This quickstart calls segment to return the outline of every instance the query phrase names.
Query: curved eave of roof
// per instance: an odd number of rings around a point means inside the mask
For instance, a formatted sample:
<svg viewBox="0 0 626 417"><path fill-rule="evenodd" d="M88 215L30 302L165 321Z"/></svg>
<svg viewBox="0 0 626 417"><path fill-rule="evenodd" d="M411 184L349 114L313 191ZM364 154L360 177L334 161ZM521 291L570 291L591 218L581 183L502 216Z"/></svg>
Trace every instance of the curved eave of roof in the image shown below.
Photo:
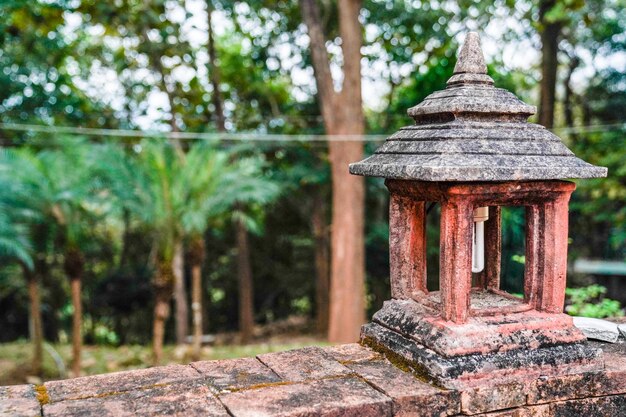
<svg viewBox="0 0 626 417"><path fill-rule="evenodd" d="M578 158L561 142L559 138L543 127L526 121L528 117L536 112L536 107L526 104L509 91L492 86L493 81L487 74L478 34L469 33L461 50L451 78L446 89L429 94L422 102L408 110L408 114L415 120L416 125L403 128L388 138L375 154L364 160L350 165L350 173L357 175L372 176L407 180L464 182L469 181L501 181L544 180L606 177L607 168L592 165Z"/></svg>
<svg viewBox="0 0 626 417"><path fill-rule="evenodd" d="M461 85L434 92L426 97L422 102L406 111L410 117L448 113L458 114L463 113L483 113L495 115L499 114L529 116L536 112L536 107L526 104L509 91L491 86L473 85Z"/></svg>
<svg viewBox="0 0 626 417"><path fill-rule="evenodd" d="M510 155L492 154L488 155L448 154L375 154L358 163L350 164L349 169L351 174L406 180L463 182L469 181L474 182L482 181L489 182L506 181L600 178L607 176L607 168L594 166L574 156L562 155L545 156L541 155Z"/></svg>

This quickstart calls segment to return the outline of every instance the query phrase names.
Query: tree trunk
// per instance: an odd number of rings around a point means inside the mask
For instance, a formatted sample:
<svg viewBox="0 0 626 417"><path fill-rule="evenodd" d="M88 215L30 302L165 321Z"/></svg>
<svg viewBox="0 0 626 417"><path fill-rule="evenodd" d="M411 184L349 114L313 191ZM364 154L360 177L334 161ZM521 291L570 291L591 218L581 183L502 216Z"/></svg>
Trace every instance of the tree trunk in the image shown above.
<svg viewBox="0 0 626 417"><path fill-rule="evenodd" d="M126 267L129 260L128 252L129 252L130 239L131 233L130 234L131 222L131 214L129 208L123 208L122 216L123 222L123 228L121 253L118 267Z"/></svg>
<svg viewBox="0 0 626 417"><path fill-rule="evenodd" d="M30 305L30 312L31 330L30 335L33 348L33 358L31 368L31 372L35 375L41 376L42 372L43 350L43 332L39 286L36 274L30 271L24 266L23 269L25 276L27 280Z"/></svg>
<svg viewBox="0 0 626 417"><path fill-rule="evenodd" d="M203 236L197 236L190 241L189 256L192 267L192 313L193 335L192 358L196 361L200 359L202 341L203 329L202 286L202 266L205 250Z"/></svg>
<svg viewBox="0 0 626 417"><path fill-rule="evenodd" d="M165 325L170 313L170 301L174 282L174 278L172 268L172 262L166 262L160 259L157 266L153 284L155 289L155 298L153 328L153 363L156 367L161 361L163 356L163 347L165 331Z"/></svg>
<svg viewBox="0 0 626 417"><path fill-rule="evenodd" d="M339 30L342 41L344 79L342 89L338 94L334 89L318 5L314 0L300 0L301 13L308 29L314 71L323 120L327 134L335 136L329 143L329 157L331 165L333 205L332 210L331 260L329 341L344 343L358 341L361 324L365 321L364 215L364 181L362 177L349 175L348 164L363 159L363 142L357 138L364 133L364 120L362 108L360 66L362 38L362 29L358 20L361 4L361 0L339 0Z"/></svg>
<svg viewBox="0 0 626 417"><path fill-rule="evenodd" d="M225 118L223 110L223 100L220 89L220 79L219 68L217 64L217 56L215 46L212 19L213 7L212 0L206 0L207 8L208 38L207 47L209 59L208 66L208 76L213 89L212 96L212 101L215 109L214 109L216 128L218 132L225 132Z"/></svg>
<svg viewBox="0 0 626 417"><path fill-rule="evenodd" d="M66 274L70 281L72 306L74 310L72 324L72 350L73 354L72 361L72 370L74 378L80 376L81 364L82 334L81 332L82 322L81 283L84 270L84 257L77 245L70 244L66 249L64 256L64 269Z"/></svg>
<svg viewBox="0 0 626 417"><path fill-rule="evenodd" d="M574 117L574 99L575 95L572 88L571 81L573 74L580 64L579 58L575 56L571 56L566 76L563 82L565 91L564 98L564 114L566 125L571 129L570 134L571 138L575 141L577 137L576 133L573 129L575 124Z"/></svg>
<svg viewBox="0 0 626 417"><path fill-rule="evenodd" d="M72 372L74 377L80 376L81 368L82 332L81 334L82 324L82 314L81 291L81 278L72 278L70 282L71 288L71 294L73 309L74 309L72 331L72 350L73 354L72 361Z"/></svg>
<svg viewBox="0 0 626 417"><path fill-rule="evenodd" d="M235 223L236 233L238 260L239 304L239 327L241 338L241 343L246 344L250 342L253 336L254 322L253 287L253 281L250 258L248 236L248 232L243 221L239 220Z"/></svg>
<svg viewBox="0 0 626 417"><path fill-rule="evenodd" d="M539 123L547 128L552 128L554 124L555 103L558 60L558 46L560 34L562 27L562 22L550 22L546 21L545 16L555 4L555 0L542 0L540 4L540 13L542 52L541 72L542 76L540 86Z"/></svg>
<svg viewBox="0 0 626 417"><path fill-rule="evenodd" d="M316 290L316 306L317 310L316 319L316 323L317 331L321 334L327 334L329 318L329 292L330 276L329 245L326 204L324 196L318 189L314 196L311 218L311 224L315 245Z"/></svg>
<svg viewBox="0 0 626 417"><path fill-rule="evenodd" d="M176 305L176 340L178 345L184 344L189 331L188 325L189 309L184 277L184 261L183 246L180 242L176 244L172 267L174 275L174 297Z"/></svg>

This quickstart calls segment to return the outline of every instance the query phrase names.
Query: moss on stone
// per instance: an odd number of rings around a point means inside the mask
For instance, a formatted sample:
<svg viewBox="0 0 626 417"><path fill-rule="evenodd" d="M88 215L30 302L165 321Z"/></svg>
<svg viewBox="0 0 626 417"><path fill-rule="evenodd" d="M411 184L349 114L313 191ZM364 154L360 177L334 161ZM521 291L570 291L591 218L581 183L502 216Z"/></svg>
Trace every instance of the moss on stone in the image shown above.
<svg viewBox="0 0 626 417"><path fill-rule="evenodd" d="M446 389L435 380L431 377L426 369L418 363L414 363L389 349L385 346L368 337L364 337L360 342L361 345L369 347L378 352L384 355L387 360L393 365L404 372L409 372L423 382L428 383L439 388Z"/></svg>
<svg viewBox="0 0 626 417"><path fill-rule="evenodd" d="M50 403L50 398L46 388L43 384L41 385L35 385L34 389L36 393L36 397L38 401L42 407L47 404Z"/></svg>

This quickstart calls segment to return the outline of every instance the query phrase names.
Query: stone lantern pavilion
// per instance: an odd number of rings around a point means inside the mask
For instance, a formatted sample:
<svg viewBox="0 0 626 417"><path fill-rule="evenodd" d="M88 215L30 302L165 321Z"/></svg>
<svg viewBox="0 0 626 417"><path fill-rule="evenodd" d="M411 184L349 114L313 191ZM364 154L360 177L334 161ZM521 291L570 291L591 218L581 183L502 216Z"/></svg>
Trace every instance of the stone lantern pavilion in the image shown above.
<svg viewBox="0 0 626 417"><path fill-rule="evenodd" d="M390 195L390 276L392 297L362 330L362 342L393 354L446 386L468 385L485 378L503 379L522 373L538 376L590 370L603 366L598 351L588 346L582 333L573 326L571 317L563 313L566 282L568 231L568 202L576 184L559 179L605 177L607 168L593 166L577 158L557 137L544 127L526 122L536 108L526 104L506 90L494 87L485 65L478 35L469 32L446 89L429 95L424 101L407 111L416 123L393 134L372 156L349 167L352 174L385 178ZM523 299L500 289L501 236L501 210L502 206L520 206L526 209L526 248ZM427 290L426 245L426 218L429 206L436 203L441 205L439 291Z"/></svg>

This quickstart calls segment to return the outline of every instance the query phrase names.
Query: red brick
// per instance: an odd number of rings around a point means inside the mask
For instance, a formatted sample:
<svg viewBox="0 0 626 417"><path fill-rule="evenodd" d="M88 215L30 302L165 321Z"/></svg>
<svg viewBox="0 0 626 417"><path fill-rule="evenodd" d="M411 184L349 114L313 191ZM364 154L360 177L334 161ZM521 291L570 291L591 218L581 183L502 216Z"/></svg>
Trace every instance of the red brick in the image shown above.
<svg viewBox="0 0 626 417"><path fill-rule="evenodd" d="M328 347L324 348L324 351L329 354L332 358L341 363L366 361L376 359L381 359L382 355L368 347L355 343L346 344Z"/></svg>
<svg viewBox="0 0 626 417"><path fill-rule="evenodd" d="M242 389L261 384L280 382L281 378L270 369L255 358L241 358L241 359L195 362L191 364L199 373L205 377L209 385L217 392Z"/></svg>
<svg viewBox="0 0 626 417"><path fill-rule="evenodd" d="M344 376L349 374L350 370L332 358L329 354L319 347L308 347L306 348L274 353L270 353L257 356L259 360L269 367L285 381L296 382L324 378L334 376Z"/></svg>
<svg viewBox="0 0 626 417"><path fill-rule="evenodd" d="M518 407L522 406L526 404L526 387L521 383L514 382L514 383L503 384L492 386L469 389L463 391L461 395L461 408L464 414L470 415L504 409Z"/></svg>
<svg viewBox="0 0 626 417"><path fill-rule="evenodd" d="M493 412L486 413L477 415L474 417L542 417L553 417L553 415L551 414L549 405L539 405L535 406L525 407L508 410ZM581 417L593 417L591 416L578 416Z"/></svg>
<svg viewBox="0 0 626 417"><path fill-rule="evenodd" d="M227 417L228 414L217 398L212 395L209 388L196 381L196 383L178 383L161 387L146 389L137 389L132 391L77 400L69 400L46 405L43 410L46 417L95 416L103 417L160 416L164 415L173 416L204 416Z"/></svg>
<svg viewBox="0 0 626 417"><path fill-rule="evenodd" d="M390 277L391 291L391 297L398 299L409 299L417 297L422 293L427 293L426 280L426 227L425 202L397 195L392 193L390 201L389 224Z"/></svg>
<svg viewBox="0 0 626 417"><path fill-rule="evenodd" d="M380 417L392 415L392 404L390 399L361 380L355 377L336 378L285 385L279 385L224 394L219 398L233 416L238 417L280 416L285 417L297 416L354 417Z"/></svg>
<svg viewBox="0 0 626 417"><path fill-rule="evenodd" d="M447 416L459 412L459 392L441 389L419 379L409 372L405 372L396 367L386 360L375 360L377 361L359 362L346 365L367 381L371 385L393 399L393 408L394 416L415 416L427 409L430 416Z"/></svg>
<svg viewBox="0 0 626 417"><path fill-rule="evenodd" d="M44 384L51 403L71 399L78 399L111 393L118 393L127 391L164 385L175 382L196 380L202 378L198 371L187 365L172 365L138 370L121 372L49 382Z"/></svg>
<svg viewBox="0 0 626 417"><path fill-rule="evenodd" d="M573 416L582 417L621 417L626 416L626 394L624 395L609 396L594 398L588 398L577 400L559 402L550 404L550 416L555 417L569 417Z"/></svg>
<svg viewBox="0 0 626 417"><path fill-rule="evenodd" d="M0 416L11 416L15 417L24 416L32 417L33 416L41 416L41 409L40 404L36 397L33 385L16 385L14 386L0 387Z"/></svg>
<svg viewBox="0 0 626 417"><path fill-rule="evenodd" d="M611 369L607 362L607 371L593 372L559 376L551 377L543 377L538 379L532 384L528 393L528 403L532 404L568 400L587 397L620 394L626 393L626 370L616 369Z"/></svg>

